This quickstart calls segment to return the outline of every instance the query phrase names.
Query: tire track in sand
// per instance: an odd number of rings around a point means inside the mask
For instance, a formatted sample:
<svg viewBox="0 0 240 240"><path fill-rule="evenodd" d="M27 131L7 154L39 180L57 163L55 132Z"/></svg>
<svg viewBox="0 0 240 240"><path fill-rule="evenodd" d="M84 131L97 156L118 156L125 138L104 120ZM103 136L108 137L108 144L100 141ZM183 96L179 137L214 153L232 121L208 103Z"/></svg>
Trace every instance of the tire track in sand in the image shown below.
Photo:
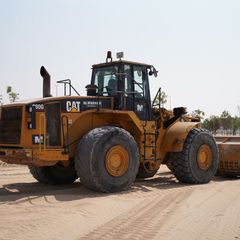
<svg viewBox="0 0 240 240"><path fill-rule="evenodd" d="M97 228L80 239L86 240L93 239L134 239L139 239L137 240L146 239L151 239L159 232L161 228L171 216L174 209L192 193L192 190L179 190L167 195L164 194L163 196L160 194L152 199L147 197L147 198L141 201L141 203L126 212L123 213L99 227Z"/></svg>
<svg viewBox="0 0 240 240"><path fill-rule="evenodd" d="M164 226L162 230L164 230L154 239L179 240L188 240L197 239L201 240L210 239L216 239L220 240L231 239L240 239L240 222L239 218L240 212L239 208L237 206L239 202L240 198L240 194L237 187L232 188L230 185L226 185L221 191L217 191L217 189L208 190L208 195L205 194L200 204L196 204L197 201L189 199L190 208L178 213L178 220L175 219L176 225L172 226ZM195 199L197 195L195 191ZM199 197L201 197L199 192Z"/></svg>

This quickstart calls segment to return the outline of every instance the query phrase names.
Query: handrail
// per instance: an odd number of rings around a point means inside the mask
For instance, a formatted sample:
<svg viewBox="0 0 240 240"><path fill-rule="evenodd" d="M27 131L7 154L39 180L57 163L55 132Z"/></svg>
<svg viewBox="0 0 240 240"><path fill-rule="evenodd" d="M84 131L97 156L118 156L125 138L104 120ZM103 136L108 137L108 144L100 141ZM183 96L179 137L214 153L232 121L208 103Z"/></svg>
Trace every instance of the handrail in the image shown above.
<svg viewBox="0 0 240 240"><path fill-rule="evenodd" d="M67 96L67 91L66 90L68 84L69 87L69 94L68 96L71 96L71 89L73 89L75 93L79 96L80 96L80 93L72 86L71 81L70 79L63 79L65 80L60 80L56 82L59 83L63 83L64 85L64 96Z"/></svg>

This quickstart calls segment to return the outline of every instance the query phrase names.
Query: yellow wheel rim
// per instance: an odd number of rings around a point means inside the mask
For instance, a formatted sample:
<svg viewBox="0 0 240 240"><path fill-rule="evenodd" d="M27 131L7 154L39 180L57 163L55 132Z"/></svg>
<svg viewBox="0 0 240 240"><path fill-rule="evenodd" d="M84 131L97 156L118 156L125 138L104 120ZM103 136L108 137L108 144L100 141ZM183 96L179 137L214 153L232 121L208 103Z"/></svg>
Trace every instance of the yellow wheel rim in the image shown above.
<svg viewBox="0 0 240 240"><path fill-rule="evenodd" d="M205 144L201 145L201 146L198 151L197 158L198 166L199 164L200 169L205 170L206 170L211 166L212 160L212 153L211 149L208 145Z"/></svg>
<svg viewBox="0 0 240 240"><path fill-rule="evenodd" d="M116 145L109 149L107 152L105 160L105 166L107 170L107 171L111 176L118 177L124 175L128 169L129 165L129 157L128 153L126 149L120 145Z"/></svg>

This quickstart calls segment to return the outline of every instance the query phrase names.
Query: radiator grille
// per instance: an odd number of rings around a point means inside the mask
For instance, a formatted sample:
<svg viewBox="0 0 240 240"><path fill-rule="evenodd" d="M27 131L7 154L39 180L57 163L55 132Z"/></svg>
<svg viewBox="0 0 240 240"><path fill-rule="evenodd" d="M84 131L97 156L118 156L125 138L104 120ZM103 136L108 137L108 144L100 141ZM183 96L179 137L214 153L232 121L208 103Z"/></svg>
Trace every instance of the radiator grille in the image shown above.
<svg viewBox="0 0 240 240"><path fill-rule="evenodd" d="M0 143L3 144L20 144L21 132L22 112L22 107L17 107L5 108L3 107L0 111Z"/></svg>

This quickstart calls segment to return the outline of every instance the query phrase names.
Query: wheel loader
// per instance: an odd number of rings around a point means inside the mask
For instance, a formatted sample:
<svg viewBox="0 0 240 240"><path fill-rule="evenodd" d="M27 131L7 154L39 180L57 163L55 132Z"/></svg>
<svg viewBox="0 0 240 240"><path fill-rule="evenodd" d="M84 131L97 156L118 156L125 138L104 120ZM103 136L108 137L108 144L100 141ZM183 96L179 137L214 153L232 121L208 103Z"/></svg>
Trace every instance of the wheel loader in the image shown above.
<svg viewBox="0 0 240 240"><path fill-rule="evenodd" d="M201 128L199 123L192 120L186 116L186 109L182 107L174 108L171 113L161 106L161 90L159 89L153 101L151 101L149 85L149 78L157 76L157 72L153 65L123 60L123 54L119 53L117 59L113 60L111 52L107 52L106 62L93 65L91 81L86 87L86 96L72 96L71 90L77 92L68 79L59 82L64 84L64 97L52 97L50 91L50 74L42 65L40 72L43 79L43 98L2 105L0 111L0 158L3 162L28 165L30 172L39 182L49 184L64 184L73 183L78 177L85 187L99 192L115 192L128 189L137 177L146 178L154 176L161 164L166 164L180 182L195 184L201 184L209 182L217 172L219 159L218 148L214 137L207 131Z"/></svg>

